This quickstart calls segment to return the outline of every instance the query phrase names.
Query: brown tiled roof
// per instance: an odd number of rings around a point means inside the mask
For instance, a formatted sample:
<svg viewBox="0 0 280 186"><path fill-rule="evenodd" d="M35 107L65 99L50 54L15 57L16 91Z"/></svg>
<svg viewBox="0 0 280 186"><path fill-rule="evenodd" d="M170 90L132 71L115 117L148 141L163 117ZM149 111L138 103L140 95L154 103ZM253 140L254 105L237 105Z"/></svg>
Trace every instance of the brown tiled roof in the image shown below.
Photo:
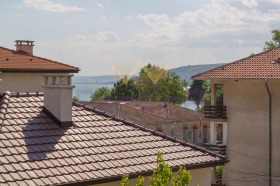
<svg viewBox="0 0 280 186"><path fill-rule="evenodd" d="M215 165L222 164L226 161L223 156L220 156L194 145L178 141L124 120L112 117L100 111L80 105L74 103L72 111L74 126L67 128L61 128L43 109L43 98L42 94L13 94L6 92L2 97L0 104L0 124L1 128L0 137L0 185L60 185L74 183L84 182L92 184L120 178L123 174L128 173L131 175L150 174L155 167L156 154L159 150L164 153L164 158L170 166L175 169L182 165L187 166L188 169L203 167L209 167Z"/></svg>
<svg viewBox="0 0 280 186"><path fill-rule="evenodd" d="M0 71L5 72L68 72L75 73L79 71L79 68L61 63L47 59L35 56L34 55L23 52L11 50L3 47L0 47Z"/></svg>
<svg viewBox="0 0 280 186"><path fill-rule="evenodd" d="M256 54L253 54L246 58L225 65L196 75L192 76L192 78L197 80L212 79L280 79L280 47L267 51Z"/></svg>

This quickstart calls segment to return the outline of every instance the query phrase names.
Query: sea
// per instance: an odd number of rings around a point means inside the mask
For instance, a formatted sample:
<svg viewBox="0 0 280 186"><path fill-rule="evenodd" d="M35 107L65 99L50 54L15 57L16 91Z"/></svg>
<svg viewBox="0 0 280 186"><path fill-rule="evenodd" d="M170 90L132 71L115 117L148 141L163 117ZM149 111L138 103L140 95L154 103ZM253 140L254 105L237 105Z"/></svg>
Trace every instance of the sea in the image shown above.
<svg viewBox="0 0 280 186"><path fill-rule="evenodd" d="M108 87L109 89L113 88L113 84L104 84L86 83L72 83L76 86L75 87L73 91L73 96L76 96L79 100L84 101L90 101L91 99L91 95L98 89L102 87ZM196 109L196 105L194 102L190 101L186 101L186 102L180 105L181 106L189 109L194 110Z"/></svg>

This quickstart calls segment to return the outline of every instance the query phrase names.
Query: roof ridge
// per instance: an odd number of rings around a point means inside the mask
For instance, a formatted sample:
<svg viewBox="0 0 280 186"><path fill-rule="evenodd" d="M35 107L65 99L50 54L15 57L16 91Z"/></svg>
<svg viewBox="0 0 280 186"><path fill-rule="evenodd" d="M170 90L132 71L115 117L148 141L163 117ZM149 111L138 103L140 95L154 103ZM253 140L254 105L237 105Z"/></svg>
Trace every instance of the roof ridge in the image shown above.
<svg viewBox="0 0 280 186"><path fill-rule="evenodd" d="M173 106L174 106L181 109L182 110L187 110L197 114L200 114L204 116L203 112L197 111L184 107L182 107L178 105L172 103L168 103L171 104Z"/></svg>
<svg viewBox="0 0 280 186"><path fill-rule="evenodd" d="M42 92L37 92L33 93L27 92L10 92L10 97L27 97L38 96L42 96L45 94Z"/></svg>
<svg viewBox="0 0 280 186"><path fill-rule="evenodd" d="M56 61L49 59L41 57L35 55L20 51L17 51L12 49L6 48L2 46L0 46L0 48L14 53L18 53L19 54L28 56L40 59L49 61L50 62L56 63L64 66L74 68L79 71L80 69L77 67L70 65L57 61Z"/></svg>
<svg viewBox="0 0 280 186"><path fill-rule="evenodd" d="M280 48L280 46L269 50L263 51L253 55L251 54L247 57L242 58L238 60L231 62L230 62L226 64L212 69L199 73L192 76L191 75L191 79L193 79L198 76L205 73L221 68L221 69L229 65L235 64L243 61L244 60L245 60L256 57L263 54L270 52L274 50L276 50Z"/></svg>
<svg viewBox="0 0 280 186"><path fill-rule="evenodd" d="M122 106L123 106L136 110L140 111L153 116L163 119L171 121L170 120L170 119L164 117L150 112L144 111L140 109L138 109L132 106L124 104L119 104Z"/></svg>
<svg viewBox="0 0 280 186"><path fill-rule="evenodd" d="M0 133L3 125L3 121L5 120L5 116L7 111L8 104L11 96L11 93L8 91L4 92L1 96L0 105Z"/></svg>
<svg viewBox="0 0 280 186"><path fill-rule="evenodd" d="M146 128L138 124L131 121L126 120L116 116L100 110L80 103L74 102L73 101L73 105L84 108L84 109L95 112L102 115L102 116L109 117L114 120L117 121L123 122L123 123L139 129L148 132L150 132L155 135L178 143L184 146L190 147L196 150L203 151L201 152L207 153L215 157L218 157L224 160L226 160L226 157L222 155L218 154L217 154L202 147L186 142L179 140L179 139L168 136L167 135L151 129Z"/></svg>

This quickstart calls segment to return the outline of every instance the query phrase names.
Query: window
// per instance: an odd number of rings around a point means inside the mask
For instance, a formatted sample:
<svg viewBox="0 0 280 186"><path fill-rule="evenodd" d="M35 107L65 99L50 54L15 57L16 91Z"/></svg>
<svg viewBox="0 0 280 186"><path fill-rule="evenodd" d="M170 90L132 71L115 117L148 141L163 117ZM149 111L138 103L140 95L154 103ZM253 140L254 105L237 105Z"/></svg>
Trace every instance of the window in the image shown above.
<svg viewBox="0 0 280 186"><path fill-rule="evenodd" d="M208 141L208 127L209 126L205 125L203 127L203 143L207 143Z"/></svg>
<svg viewBox="0 0 280 186"><path fill-rule="evenodd" d="M217 127L217 140L218 142L222 142L223 140L223 124L218 124Z"/></svg>
<svg viewBox="0 0 280 186"><path fill-rule="evenodd" d="M215 100L216 104L214 105L223 105L223 94L224 96L223 85L221 84L216 84L215 87Z"/></svg>
<svg viewBox="0 0 280 186"><path fill-rule="evenodd" d="M188 127L183 127L183 139L184 141L188 141Z"/></svg>
<svg viewBox="0 0 280 186"><path fill-rule="evenodd" d="M195 124L193 127L193 144L197 144L198 142L198 128Z"/></svg>

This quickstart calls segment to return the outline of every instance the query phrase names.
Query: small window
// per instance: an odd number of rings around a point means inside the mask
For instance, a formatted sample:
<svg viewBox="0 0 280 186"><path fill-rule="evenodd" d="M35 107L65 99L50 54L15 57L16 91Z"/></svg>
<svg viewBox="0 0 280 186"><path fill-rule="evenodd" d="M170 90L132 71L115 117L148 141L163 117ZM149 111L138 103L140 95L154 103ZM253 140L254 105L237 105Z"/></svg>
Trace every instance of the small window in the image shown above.
<svg viewBox="0 0 280 186"><path fill-rule="evenodd" d="M209 126L205 125L203 127L203 143L207 143L208 141L208 127Z"/></svg>
<svg viewBox="0 0 280 186"><path fill-rule="evenodd" d="M188 127L183 127L183 140L186 141L187 141L188 137Z"/></svg>
<svg viewBox="0 0 280 186"><path fill-rule="evenodd" d="M218 142L222 142L223 140L223 124L218 124L217 127L217 140Z"/></svg>
<svg viewBox="0 0 280 186"><path fill-rule="evenodd" d="M193 127L193 143L196 144L198 143L198 128L195 124Z"/></svg>

